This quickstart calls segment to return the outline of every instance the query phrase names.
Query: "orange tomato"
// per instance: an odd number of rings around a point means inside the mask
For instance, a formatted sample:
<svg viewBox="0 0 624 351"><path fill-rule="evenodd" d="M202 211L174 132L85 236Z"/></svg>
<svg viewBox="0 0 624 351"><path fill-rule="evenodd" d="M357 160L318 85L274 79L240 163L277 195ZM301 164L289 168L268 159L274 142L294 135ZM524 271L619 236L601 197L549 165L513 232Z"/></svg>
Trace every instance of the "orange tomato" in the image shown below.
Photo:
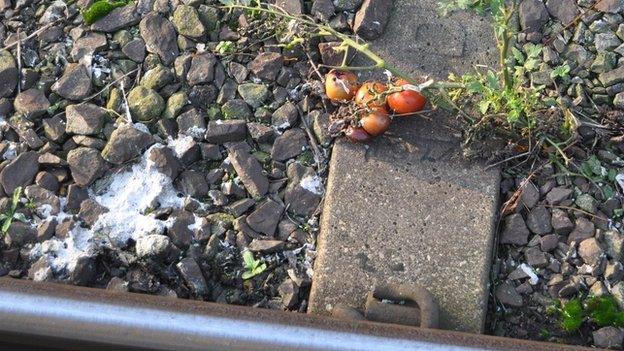
<svg viewBox="0 0 624 351"><path fill-rule="evenodd" d="M355 102L359 105L365 107L372 108L381 107L385 108L386 104L386 100L385 96L381 95L383 93L387 90L387 86L385 84L377 82L366 82L360 87L355 96Z"/></svg>
<svg viewBox="0 0 624 351"><path fill-rule="evenodd" d="M391 123L391 119L386 112L381 109L377 109L363 116L360 120L362 127L366 132L372 136L377 136L384 133L389 127Z"/></svg>
<svg viewBox="0 0 624 351"><path fill-rule="evenodd" d="M351 100L358 90L357 76L353 73L348 71L342 71L332 70L325 76L325 85L326 95L333 101L346 101Z"/></svg>
<svg viewBox="0 0 624 351"><path fill-rule="evenodd" d="M397 114L408 114L420 111L423 109L426 103L426 99L420 92L406 88L402 91L393 93L388 96L387 101L390 108ZM404 80L398 80L396 84L397 87L402 87L411 84Z"/></svg>

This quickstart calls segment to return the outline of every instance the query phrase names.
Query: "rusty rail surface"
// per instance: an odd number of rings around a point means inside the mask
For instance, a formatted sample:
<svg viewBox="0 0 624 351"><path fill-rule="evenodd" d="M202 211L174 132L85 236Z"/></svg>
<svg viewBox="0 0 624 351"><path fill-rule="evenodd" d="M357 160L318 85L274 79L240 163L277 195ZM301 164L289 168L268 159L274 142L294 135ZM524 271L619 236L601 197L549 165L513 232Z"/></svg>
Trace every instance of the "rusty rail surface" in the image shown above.
<svg viewBox="0 0 624 351"><path fill-rule="evenodd" d="M590 350L585 348L455 332L358 321L345 321L317 316L195 301L128 293L116 293L103 290L48 283L39 283L7 278L0 278L0 342L35 345L37 350L271 350L423 350L430 351L519 350L525 351Z"/></svg>

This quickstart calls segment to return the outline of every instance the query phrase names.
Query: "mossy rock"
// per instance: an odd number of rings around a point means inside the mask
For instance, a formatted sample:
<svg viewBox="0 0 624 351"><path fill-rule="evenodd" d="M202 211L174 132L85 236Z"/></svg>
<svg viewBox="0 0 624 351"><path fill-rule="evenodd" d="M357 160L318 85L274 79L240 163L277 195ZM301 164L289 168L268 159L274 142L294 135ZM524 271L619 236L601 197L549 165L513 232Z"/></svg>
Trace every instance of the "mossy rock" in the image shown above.
<svg viewBox="0 0 624 351"><path fill-rule="evenodd" d="M172 21L174 25L178 31L178 33L184 36L192 38L199 38L203 37L206 33L206 29L201 21L198 13L196 9L190 6L186 5L178 5L173 15Z"/></svg>
<svg viewBox="0 0 624 351"><path fill-rule="evenodd" d="M133 118L136 118L140 121L145 122L155 120L159 118L165 107L164 99L154 90L142 86L138 86L132 89L128 95L128 105Z"/></svg>
<svg viewBox="0 0 624 351"><path fill-rule="evenodd" d="M186 93L181 91L182 92L177 92L171 95L167 101L165 110L163 114L163 118L176 118L182 110L188 103L188 97Z"/></svg>
<svg viewBox="0 0 624 351"><path fill-rule="evenodd" d="M269 96L269 91L266 85L262 84L249 83L245 83L238 86L238 92L241 96L245 102L254 108L260 107Z"/></svg>

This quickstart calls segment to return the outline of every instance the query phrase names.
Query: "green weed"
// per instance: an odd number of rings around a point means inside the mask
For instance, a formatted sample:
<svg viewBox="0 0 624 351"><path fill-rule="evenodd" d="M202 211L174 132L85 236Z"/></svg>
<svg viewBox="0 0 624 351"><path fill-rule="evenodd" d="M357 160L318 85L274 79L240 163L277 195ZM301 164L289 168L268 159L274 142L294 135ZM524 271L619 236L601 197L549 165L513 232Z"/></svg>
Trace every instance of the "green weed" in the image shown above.
<svg viewBox="0 0 624 351"><path fill-rule="evenodd" d="M0 228L2 233L5 234L9 229L14 219L22 222L26 222L27 220L23 214L16 212L18 207L20 198L22 193L22 187L17 187L14 191L12 197L10 205L6 213L0 214L0 223L2 223Z"/></svg>
<svg viewBox="0 0 624 351"><path fill-rule="evenodd" d="M242 274L242 279L247 280L252 278L260 274L265 271L267 267L265 263L260 260L256 260L251 252L246 249L242 254L243 261L245 270Z"/></svg>

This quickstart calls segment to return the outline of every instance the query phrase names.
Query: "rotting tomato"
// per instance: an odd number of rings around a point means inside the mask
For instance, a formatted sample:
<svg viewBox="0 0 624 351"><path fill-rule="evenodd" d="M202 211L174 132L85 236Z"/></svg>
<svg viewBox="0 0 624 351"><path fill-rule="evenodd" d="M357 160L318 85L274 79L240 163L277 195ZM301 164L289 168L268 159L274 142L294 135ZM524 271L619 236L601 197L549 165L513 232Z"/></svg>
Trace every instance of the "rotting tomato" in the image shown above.
<svg viewBox="0 0 624 351"><path fill-rule="evenodd" d="M426 99L420 92L406 87L403 91L392 93L387 98L387 102L390 108L397 114L411 114L422 110L426 103ZM398 80L396 84L397 87L403 87L411 84L404 80Z"/></svg>
<svg viewBox="0 0 624 351"><path fill-rule="evenodd" d="M358 105L369 108L385 108L386 104L386 98L383 93L387 90L387 86L385 84L378 82L366 82L360 87L355 96L355 101Z"/></svg>
<svg viewBox="0 0 624 351"><path fill-rule="evenodd" d="M345 135L347 139L353 142L366 142L370 140L371 139L371 135L366 132L363 128L359 127L350 126L345 130Z"/></svg>
<svg viewBox="0 0 624 351"><path fill-rule="evenodd" d="M376 109L371 112L364 115L360 120L362 127L366 132L372 136L377 136L383 134L389 127L391 123L391 119L386 112L382 109Z"/></svg>
<svg viewBox="0 0 624 351"><path fill-rule="evenodd" d="M348 71L342 71L332 70L325 76L325 83L326 95L333 101L346 101L351 100L358 90L357 76L353 73Z"/></svg>

